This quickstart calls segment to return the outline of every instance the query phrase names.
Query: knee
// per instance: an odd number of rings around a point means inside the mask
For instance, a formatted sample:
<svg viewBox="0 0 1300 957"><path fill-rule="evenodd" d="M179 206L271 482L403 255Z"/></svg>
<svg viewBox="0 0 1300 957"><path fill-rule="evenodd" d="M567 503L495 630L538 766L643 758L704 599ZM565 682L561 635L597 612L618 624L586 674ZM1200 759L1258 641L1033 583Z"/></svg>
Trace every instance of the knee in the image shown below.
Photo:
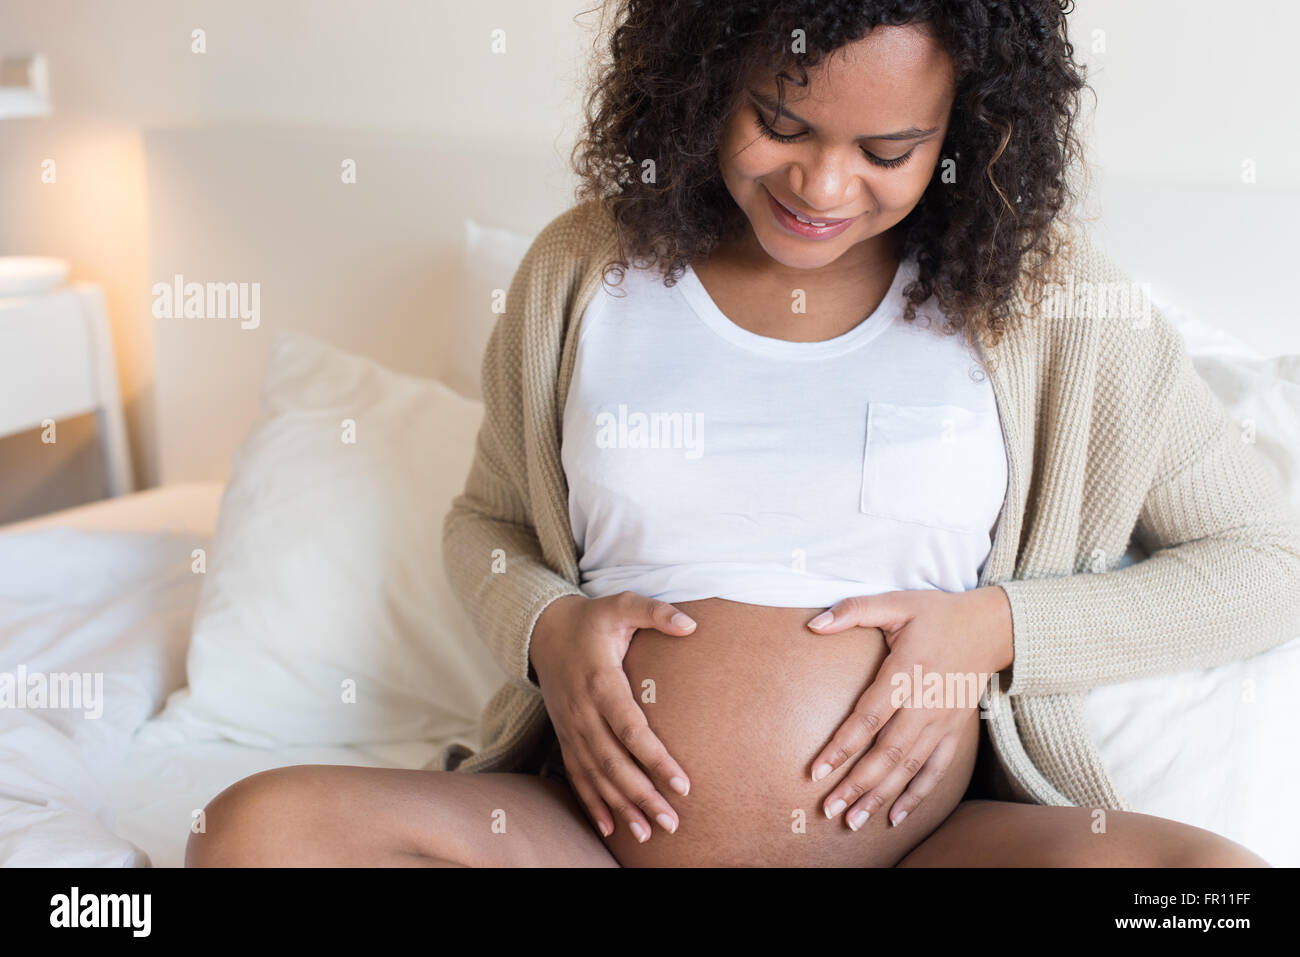
<svg viewBox="0 0 1300 957"><path fill-rule="evenodd" d="M1213 832L1197 829L1197 833L1164 849L1162 861L1156 866L1176 868L1254 868L1271 866L1265 860L1241 845Z"/></svg>
<svg viewBox="0 0 1300 957"><path fill-rule="evenodd" d="M229 867L278 865L284 863L282 853L296 830L302 830L304 813L310 808L310 792L319 793L312 785L314 767L305 765L266 770L244 778L220 792L194 819L186 848L185 867Z"/></svg>
<svg viewBox="0 0 1300 957"><path fill-rule="evenodd" d="M1075 829L1065 839L1055 841L1050 849L1045 849L1043 864L1050 867L1129 867L1176 868L1269 867L1268 863L1244 847L1214 832L1173 820L1137 813L1123 813L1116 818L1112 827L1100 832L1093 832L1090 819L1086 829Z"/></svg>

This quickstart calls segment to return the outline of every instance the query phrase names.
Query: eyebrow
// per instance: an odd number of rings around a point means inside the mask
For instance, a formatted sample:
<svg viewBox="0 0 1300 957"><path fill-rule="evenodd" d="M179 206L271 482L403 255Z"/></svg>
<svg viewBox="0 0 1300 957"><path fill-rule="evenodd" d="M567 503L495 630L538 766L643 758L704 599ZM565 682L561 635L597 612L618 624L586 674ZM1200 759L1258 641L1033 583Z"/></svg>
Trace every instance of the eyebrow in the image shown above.
<svg viewBox="0 0 1300 957"><path fill-rule="evenodd" d="M937 133L939 128L935 127L927 130L914 127L886 134L872 135L865 135L857 138L865 140L886 140L890 141L920 139ZM783 107L778 109L776 103L772 97L752 89L747 88L747 92L758 102L777 115L783 114L795 121L810 126L815 125Z"/></svg>

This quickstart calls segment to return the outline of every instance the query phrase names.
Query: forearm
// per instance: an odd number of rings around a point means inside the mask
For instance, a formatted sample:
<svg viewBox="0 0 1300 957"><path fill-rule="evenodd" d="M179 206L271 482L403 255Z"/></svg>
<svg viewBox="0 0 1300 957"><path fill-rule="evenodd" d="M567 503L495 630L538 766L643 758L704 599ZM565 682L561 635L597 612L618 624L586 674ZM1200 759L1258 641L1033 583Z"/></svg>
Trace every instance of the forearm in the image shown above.
<svg viewBox="0 0 1300 957"><path fill-rule="evenodd" d="M1009 601L1005 591L998 585L977 588L970 593L972 599L979 604L978 618L987 630L987 636L995 669L1000 672L1012 666L1014 658L1013 622Z"/></svg>
<svg viewBox="0 0 1300 957"><path fill-rule="evenodd" d="M1258 449L1243 441L1238 425L1199 376L1179 343L1169 370L1170 381L1150 413L1162 422L1161 441L1151 449L1152 478L1131 534L1151 557L1118 570L1001 582L1012 608L1015 664L1008 694L1036 695L1079 692L1098 685L1212 666L1255 655L1300 635L1300 520L1274 470ZM1086 539L1076 546L1087 553Z"/></svg>
<svg viewBox="0 0 1300 957"><path fill-rule="evenodd" d="M513 682L537 690L536 679L530 665L530 645L537 620L551 602L565 595L583 596L581 590L546 565L534 530L526 525L486 517L463 495L456 498L443 526L443 549L449 582L468 614L478 635Z"/></svg>
<svg viewBox="0 0 1300 957"><path fill-rule="evenodd" d="M1157 674L1210 667L1261 653L1300 634L1300 526L1280 522L1160 550L1145 561L1115 571L1000 583L1010 602L1015 659L1008 694L1052 694L1084 691L1098 685L1128 681Z"/></svg>
<svg viewBox="0 0 1300 957"><path fill-rule="evenodd" d="M528 662L528 680L535 685L539 684L536 668L536 662L544 647L549 649L558 638L562 638L565 630L563 623L568 620L565 616L574 602L590 600L581 594L562 594L550 600L535 620L526 654Z"/></svg>

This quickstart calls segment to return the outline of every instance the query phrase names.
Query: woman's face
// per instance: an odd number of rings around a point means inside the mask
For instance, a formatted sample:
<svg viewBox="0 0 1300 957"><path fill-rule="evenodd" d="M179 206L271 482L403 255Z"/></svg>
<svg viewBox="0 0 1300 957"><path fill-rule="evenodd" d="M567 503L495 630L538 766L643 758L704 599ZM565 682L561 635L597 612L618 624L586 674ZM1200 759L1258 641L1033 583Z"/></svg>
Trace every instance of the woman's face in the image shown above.
<svg viewBox="0 0 1300 957"><path fill-rule="evenodd" d="M807 88L785 81L785 113L775 115L776 77L769 75L747 84L726 124L718 152L722 176L734 200L750 220L753 237L771 259L790 268L815 269L836 261L849 249L883 234L916 207L930 181L946 134L954 93L952 61L937 43L915 26L876 27L867 37L841 48L809 71ZM813 221L849 220L837 225L802 227L774 206L774 201ZM794 141L780 142L763 135L761 123Z"/></svg>

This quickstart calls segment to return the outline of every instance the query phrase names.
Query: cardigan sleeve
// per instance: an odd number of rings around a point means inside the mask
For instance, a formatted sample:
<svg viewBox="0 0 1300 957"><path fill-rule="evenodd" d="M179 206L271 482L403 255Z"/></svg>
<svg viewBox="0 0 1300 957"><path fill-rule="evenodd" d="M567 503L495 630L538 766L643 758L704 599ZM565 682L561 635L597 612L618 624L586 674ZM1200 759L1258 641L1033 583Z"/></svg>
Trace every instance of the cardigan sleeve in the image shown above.
<svg viewBox="0 0 1300 957"><path fill-rule="evenodd" d="M541 691L530 673L529 651L533 627L546 606L563 595L584 593L546 563L529 507L523 395L524 319L530 292L529 283L539 257L540 237L520 264L507 295L506 309L498 318L486 348L481 370L484 413L464 491L453 499L443 523L442 544L447 577L479 636L513 683L534 691Z"/></svg>
<svg viewBox="0 0 1300 957"><path fill-rule="evenodd" d="M1115 571L1001 582L1012 609L1014 654L1009 695L1039 695L1081 692L1094 686L1178 671L1206 668L1255 655L1300 635L1300 521L1271 468L1258 450L1243 440L1238 426L1194 368L1180 337L1173 333L1171 378L1153 480L1143 499L1133 538L1150 554L1147 559Z"/></svg>

